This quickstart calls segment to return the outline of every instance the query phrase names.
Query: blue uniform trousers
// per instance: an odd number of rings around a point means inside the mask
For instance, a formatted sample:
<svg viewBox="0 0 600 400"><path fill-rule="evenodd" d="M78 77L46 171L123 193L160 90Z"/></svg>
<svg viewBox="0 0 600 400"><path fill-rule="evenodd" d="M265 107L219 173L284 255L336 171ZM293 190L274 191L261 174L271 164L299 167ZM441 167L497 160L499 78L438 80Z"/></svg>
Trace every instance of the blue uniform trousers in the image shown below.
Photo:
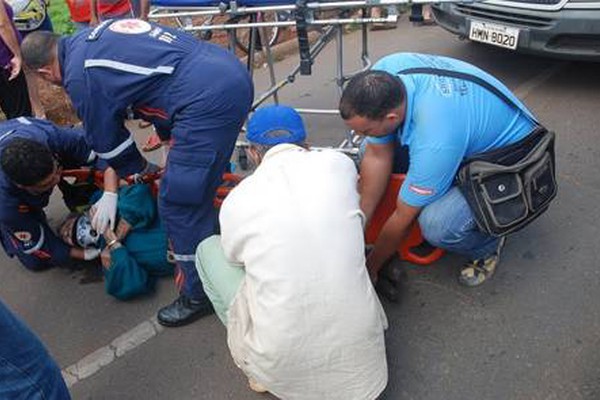
<svg viewBox="0 0 600 400"><path fill-rule="evenodd" d="M196 300L206 297L196 270L194 261L196 248L201 241L215 233L217 222L217 215L213 202L216 190L222 181L222 176L229 164L236 140L245 120L253 99L253 88L249 76L247 80L241 79L235 87L219 87L222 83L217 82L212 89L216 92L204 100L191 103L177 115L171 133L173 144L169 152L165 173L161 181L159 199L159 212L175 255L176 264L175 281L180 293ZM207 76L211 76L211 71L207 71Z"/></svg>

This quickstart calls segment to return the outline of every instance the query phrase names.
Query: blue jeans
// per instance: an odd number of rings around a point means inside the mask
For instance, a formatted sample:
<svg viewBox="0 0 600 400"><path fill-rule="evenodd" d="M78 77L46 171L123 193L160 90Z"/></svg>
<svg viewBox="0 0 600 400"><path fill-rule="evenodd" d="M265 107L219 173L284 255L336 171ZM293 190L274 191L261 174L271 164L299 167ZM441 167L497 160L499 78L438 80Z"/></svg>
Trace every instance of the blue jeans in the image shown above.
<svg viewBox="0 0 600 400"><path fill-rule="evenodd" d="M70 395L62 378L60 370L37 337L0 302L0 399L55 400L70 400Z"/></svg>
<svg viewBox="0 0 600 400"><path fill-rule="evenodd" d="M419 222L424 238L434 246L469 257L472 260L484 258L492 255L497 247L499 239L481 232L478 228L472 211L458 187L452 187L445 195L428 206L424 207L419 217Z"/></svg>

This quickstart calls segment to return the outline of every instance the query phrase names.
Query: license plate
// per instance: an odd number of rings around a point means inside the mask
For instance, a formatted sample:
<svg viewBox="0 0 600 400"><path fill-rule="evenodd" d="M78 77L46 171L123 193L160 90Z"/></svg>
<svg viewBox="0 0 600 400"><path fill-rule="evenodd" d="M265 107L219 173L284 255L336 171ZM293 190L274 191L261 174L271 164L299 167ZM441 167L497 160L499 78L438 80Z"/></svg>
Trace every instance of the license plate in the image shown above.
<svg viewBox="0 0 600 400"><path fill-rule="evenodd" d="M517 48L519 33L519 29L491 23L478 21L471 21L470 27L469 38L471 40L489 44L514 50Z"/></svg>

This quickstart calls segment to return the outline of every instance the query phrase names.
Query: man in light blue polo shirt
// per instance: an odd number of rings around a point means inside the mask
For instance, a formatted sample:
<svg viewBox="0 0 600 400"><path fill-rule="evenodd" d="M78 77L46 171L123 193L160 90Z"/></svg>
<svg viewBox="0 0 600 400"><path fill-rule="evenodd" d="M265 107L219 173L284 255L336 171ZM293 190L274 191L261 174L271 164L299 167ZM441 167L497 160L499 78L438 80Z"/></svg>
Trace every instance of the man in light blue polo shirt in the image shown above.
<svg viewBox="0 0 600 400"><path fill-rule="evenodd" d="M454 184L456 174L462 162L468 157L515 143L529 134L537 124L535 117L499 80L474 66L461 61L445 57L412 53L398 53L383 58L374 65L372 70L357 75L348 83L340 102L340 112L347 125L358 133L367 136L365 154L361 164L361 207L369 220L383 194L390 175L394 169L394 152L399 145L408 146L410 163L405 181L398 195L397 209L385 225L367 261L372 278L376 279L381 266L393 254L414 220L418 218L425 238L433 245L467 256L470 260L460 271L459 282L468 286L480 285L495 272L504 240L480 232L465 198ZM515 104L511 104L484 86L486 82ZM443 70L454 76L436 75L431 69ZM473 79L466 79L462 74L467 74Z"/></svg>

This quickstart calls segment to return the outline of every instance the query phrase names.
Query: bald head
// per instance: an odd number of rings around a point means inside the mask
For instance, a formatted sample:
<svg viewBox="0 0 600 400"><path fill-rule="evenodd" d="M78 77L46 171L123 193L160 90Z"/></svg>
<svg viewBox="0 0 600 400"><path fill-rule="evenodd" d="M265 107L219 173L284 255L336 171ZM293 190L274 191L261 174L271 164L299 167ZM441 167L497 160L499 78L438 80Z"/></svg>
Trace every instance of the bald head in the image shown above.
<svg viewBox="0 0 600 400"><path fill-rule="evenodd" d="M56 47L60 36L51 32L43 31L36 32L33 32L24 39L21 46L22 57L26 65L32 69L37 69L51 64L56 54Z"/></svg>
<svg viewBox="0 0 600 400"><path fill-rule="evenodd" d="M23 41L21 47L21 51L24 63L31 70L39 74L43 79L56 84L60 84L62 80L61 72L57 56L57 47L60 36L51 32L41 31L37 31L29 34Z"/></svg>

